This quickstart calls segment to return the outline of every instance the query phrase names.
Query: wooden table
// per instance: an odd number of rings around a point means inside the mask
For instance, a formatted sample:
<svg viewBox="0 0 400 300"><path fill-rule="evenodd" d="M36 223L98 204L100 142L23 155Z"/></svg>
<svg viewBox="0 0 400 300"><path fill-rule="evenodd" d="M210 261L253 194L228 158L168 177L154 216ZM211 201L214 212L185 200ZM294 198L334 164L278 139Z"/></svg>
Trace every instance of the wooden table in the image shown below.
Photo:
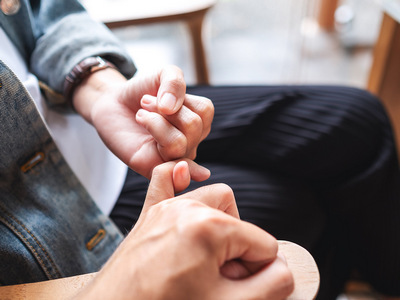
<svg viewBox="0 0 400 300"><path fill-rule="evenodd" d="M132 25L139 25L162 22L169 22L182 21L187 25L190 33L192 44L193 54L196 70L197 82L200 84L209 84L209 78L206 55L203 43L202 32L204 18L207 12L216 2L216 0L121 0L83 0L81 1L93 18L103 23L110 28L115 28Z"/></svg>
<svg viewBox="0 0 400 300"><path fill-rule="evenodd" d="M69 299L78 292L93 279L95 273L35 283L0 287L0 300L51 300L56 299L58 300ZM285 241L279 241L279 250L285 255L289 268L292 272L295 283L295 290L287 300L310 300L315 298L319 288L319 273L318 268L312 256L303 248L293 243Z"/></svg>

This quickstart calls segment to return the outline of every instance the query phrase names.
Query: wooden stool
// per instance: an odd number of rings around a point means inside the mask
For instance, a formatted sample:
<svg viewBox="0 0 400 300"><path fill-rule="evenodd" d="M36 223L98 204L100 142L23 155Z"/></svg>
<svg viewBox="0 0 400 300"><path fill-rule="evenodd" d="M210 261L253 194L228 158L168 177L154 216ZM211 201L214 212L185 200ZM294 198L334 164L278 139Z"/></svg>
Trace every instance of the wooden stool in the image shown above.
<svg viewBox="0 0 400 300"><path fill-rule="evenodd" d="M183 21L188 27L192 42L193 54L196 70L197 80L199 84L209 84L209 79L206 56L202 38L202 30L204 18L206 13L216 2L216 0L148 0L144 1L132 0L82 0L83 5L85 6L91 16L96 20L104 23L108 28L115 28L133 25L139 25L162 22Z"/></svg>
<svg viewBox="0 0 400 300"><path fill-rule="evenodd" d="M95 273L66 278L34 283L0 287L0 299L15 300L19 299L34 300L50 300L57 299L61 300L70 298L77 293L94 278ZM315 298L319 287L319 272L316 264L312 256L303 248L293 243L285 241L279 241L279 250L285 255L289 268L292 272L295 283L295 290L287 300L311 300Z"/></svg>

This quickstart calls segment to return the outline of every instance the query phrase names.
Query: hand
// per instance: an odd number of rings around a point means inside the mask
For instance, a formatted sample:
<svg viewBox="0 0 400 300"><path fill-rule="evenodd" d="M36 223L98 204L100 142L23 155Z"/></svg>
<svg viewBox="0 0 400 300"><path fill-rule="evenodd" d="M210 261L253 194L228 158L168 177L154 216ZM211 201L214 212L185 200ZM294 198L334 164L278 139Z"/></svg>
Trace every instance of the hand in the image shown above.
<svg viewBox="0 0 400 300"><path fill-rule="evenodd" d="M87 78L75 89L73 101L75 109L89 122L94 125L102 139L111 151L130 167L143 176L150 178L154 167L164 162L181 158L195 159L198 144L209 134L214 112L213 105L209 99L202 97L186 94L186 87L181 70L175 67L168 67L150 76L135 77L128 81L123 76L113 69L108 69L97 72ZM199 171L200 177L192 175L192 179L200 181L208 178L208 174Z"/></svg>
<svg viewBox="0 0 400 300"><path fill-rule="evenodd" d="M193 161L186 159L187 160L173 161L160 165L154 169L142 210L143 215L149 209L155 205L165 200L174 198L175 194L185 190L190 184L191 174L195 172L189 169L197 169L198 167ZM186 199L201 199L201 202L206 205L217 209L239 219L239 214L234 196L232 191L228 186L221 184L214 184L216 185L206 186L187 193L183 195L175 197L175 200ZM204 197L204 193L208 195L208 191L203 191L211 188L217 193L214 197Z"/></svg>
<svg viewBox="0 0 400 300"><path fill-rule="evenodd" d="M293 291L293 279L283 259L277 256L277 242L272 236L254 225L239 220L232 191L228 186L221 184L211 185L177 197L169 198L174 192L176 188L180 189L188 183L190 162L172 162L158 166L154 171L143 211L134 228L91 284L79 296L83 299L98 299L100 294L102 299L264 299L284 299ZM243 268L243 264L229 264L229 262L246 262L257 266L256 270Z"/></svg>

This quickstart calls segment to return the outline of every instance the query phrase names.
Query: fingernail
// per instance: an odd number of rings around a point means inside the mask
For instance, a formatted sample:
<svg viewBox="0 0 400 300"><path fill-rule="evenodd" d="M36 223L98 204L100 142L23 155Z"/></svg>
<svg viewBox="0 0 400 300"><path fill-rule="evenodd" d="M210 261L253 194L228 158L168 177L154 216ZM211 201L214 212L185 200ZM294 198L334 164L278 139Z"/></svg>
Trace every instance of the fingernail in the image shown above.
<svg viewBox="0 0 400 300"><path fill-rule="evenodd" d="M169 93L165 93L162 97L161 99L161 103L160 103L162 107L167 108L171 110L173 110L175 107L177 99L176 98L173 94Z"/></svg>
<svg viewBox="0 0 400 300"><path fill-rule="evenodd" d="M207 180L211 175L211 171L207 168L203 166L199 165L199 170L198 168L196 177L197 178L201 181Z"/></svg>
<svg viewBox="0 0 400 300"><path fill-rule="evenodd" d="M153 98L152 100L151 96L147 95L144 95L141 100L142 105L151 105L153 102Z"/></svg>
<svg viewBox="0 0 400 300"><path fill-rule="evenodd" d="M202 171L205 176L210 177L211 175L211 171L207 168L203 166L200 167L202 167Z"/></svg>
<svg viewBox="0 0 400 300"><path fill-rule="evenodd" d="M140 117L139 118L143 117L146 112L145 110L141 109L139 109L136 114L136 117Z"/></svg>

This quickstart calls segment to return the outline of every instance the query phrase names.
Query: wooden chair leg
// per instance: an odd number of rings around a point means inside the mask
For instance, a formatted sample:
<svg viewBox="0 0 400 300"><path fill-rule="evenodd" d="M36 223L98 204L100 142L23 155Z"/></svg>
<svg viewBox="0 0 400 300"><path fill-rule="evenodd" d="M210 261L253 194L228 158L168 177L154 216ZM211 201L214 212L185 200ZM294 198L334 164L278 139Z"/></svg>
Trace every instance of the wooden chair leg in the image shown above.
<svg viewBox="0 0 400 300"><path fill-rule="evenodd" d="M320 0L320 5L318 18L318 22L321 28L325 29L326 30L331 31L334 29L335 21L334 16L339 0Z"/></svg>
<svg viewBox="0 0 400 300"><path fill-rule="evenodd" d="M394 128L395 137L399 156L400 158L400 86L399 82L400 74L400 24L386 13L385 12L382 22L379 37L375 46L373 61L369 76L368 85L368 90L378 96L382 101L385 106Z"/></svg>
<svg viewBox="0 0 400 300"><path fill-rule="evenodd" d="M208 10L205 10L200 12L195 16L186 22L190 31L191 40L192 40L193 55L196 68L197 84L209 84L209 79L207 63L206 55L204 47L202 34L203 30L203 23L205 15Z"/></svg>

